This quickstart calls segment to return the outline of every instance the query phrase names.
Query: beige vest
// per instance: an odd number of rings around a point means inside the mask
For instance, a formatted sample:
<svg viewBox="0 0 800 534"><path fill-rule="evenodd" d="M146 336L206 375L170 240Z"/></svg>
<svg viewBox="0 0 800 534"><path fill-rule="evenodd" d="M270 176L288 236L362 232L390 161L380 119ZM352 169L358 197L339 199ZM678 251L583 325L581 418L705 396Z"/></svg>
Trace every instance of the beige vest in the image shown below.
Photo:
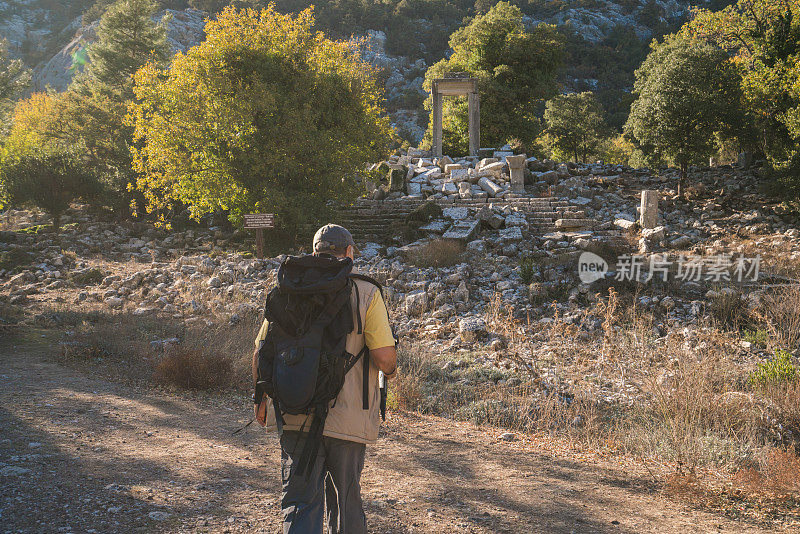
<svg viewBox="0 0 800 534"><path fill-rule="evenodd" d="M373 443L377 440L380 421L380 394L378 386L378 370L371 359L369 369L369 410L363 410L363 363L360 358L345 377L344 385L337 398L331 405L325 424L324 435L335 438L362 443ZM365 345L365 335L357 333L358 320L355 314L360 312L361 324L365 327L366 311L377 288L374 284L360 280L353 280L359 291L353 290L351 296L351 303L354 314L353 321L356 329L347 336L346 349L350 354L358 354ZM306 415L294 415L284 414L284 430L298 430L306 419ZM270 399L267 399L267 431L276 430L275 413ZM308 431L311 424L310 415L303 431Z"/></svg>

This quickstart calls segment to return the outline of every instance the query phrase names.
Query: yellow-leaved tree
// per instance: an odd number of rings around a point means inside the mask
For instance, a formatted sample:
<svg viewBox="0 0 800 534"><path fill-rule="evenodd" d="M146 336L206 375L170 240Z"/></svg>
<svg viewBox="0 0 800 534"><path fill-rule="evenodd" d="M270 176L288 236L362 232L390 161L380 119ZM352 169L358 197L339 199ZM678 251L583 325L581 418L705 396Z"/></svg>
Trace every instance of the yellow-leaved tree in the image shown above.
<svg viewBox="0 0 800 534"><path fill-rule="evenodd" d="M275 212L282 227L295 231L301 224L317 222L329 213L329 200L346 201L357 196L356 177L366 163L385 155L391 139L390 125L382 109L382 96L373 68L359 59L348 44L333 41L312 30L314 20L311 8L294 16L278 13L272 4L263 10L228 8L206 26L206 40L183 54L177 54L169 68L146 66L135 75L135 100L128 119L135 125L134 165L140 174L136 187L147 197L147 210L166 210L178 203L188 205L193 218L222 209L233 223L249 212Z"/></svg>

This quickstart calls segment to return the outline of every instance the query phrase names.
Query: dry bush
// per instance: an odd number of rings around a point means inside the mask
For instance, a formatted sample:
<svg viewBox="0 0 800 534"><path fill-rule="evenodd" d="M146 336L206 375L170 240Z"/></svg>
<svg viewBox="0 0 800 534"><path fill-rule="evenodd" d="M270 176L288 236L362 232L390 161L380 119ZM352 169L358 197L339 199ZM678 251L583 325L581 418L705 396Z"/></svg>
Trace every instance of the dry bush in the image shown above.
<svg viewBox="0 0 800 534"><path fill-rule="evenodd" d="M90 359L104 366L110 373L126 379L145 380L155 379L160 382L201 389L203 384L211 383L200 378L215 368L222 371L211 388L234 387L243 390L251 388L250 370L255 338L262 319L256 315L247 317L232 325L223 319L218 323L206 324L205 321L187 326L183 321L164 320L156 316L136 316L126 313L91 314L77 325L75 339L62 345L62 354L72 360ZM185 371L178 368L181 364L190 367Z"/></svg>
<svg viewBox="0 0 800 534"><path fill-rule="evenodd" d="M757 468L746 468L739 471L733 476L733 483L737 486L742 487L754 493L790 493L800 491L800 459L794 450L777 448L769 448L758 463Z"/></svg>
<svg viewBox="0 0 800 534"><path fill-rule="evenodd" d="M154 376L158 382L183 388L197 390L220 389L230 387L233 374L233 363L231 359L218 353L178 346L167 350L166 354L155 363Z"/></svg>
<svg viewBox="0 0 800 534"><path fill-rule="evenodd" d="M576 397L553 390L549 390L534 382L511 385L504 383L513 373L497 369L490 369L468 358L454 365L443 357L416 351L401 350L398 355L398 376L390 382L388 408L412 410L470 422L480 425L490 425L523 432L542 431L569 435L578 441L595 444L608 441L609 435L596 406L589 398Z"/></svg>
<svg viewBox="0 0 800 534"><path fill-rule="evenodd" d="M460 261L461 255L464 251L464 245L459 241L447 239L435 239L410 250L407 255L407 259L413 264L418 267L445 267L454 265Z"/></svg>
<svg viewBox="0 0 800 534"><path fill-rule="evenodd" d="M626 441L630 444L638 441L634 446L637 452L670 459L681 465L722 465L735 463L743 453L750 454L758 447L758 421L753 410L752 402L748 396L729 389L736 381L735 372L726 365L723 353L708 351L698 356L695 351L682 350L678 342L667 348L674 356L672 373L649 381L645 385L645 391L651 396L651 404L643 409L650 413L640 420L643 424L629 426Z"/></svg>
<svg viewBox="0 0 800 534"><path fill-rule="evenodd" d="M717 296L711 299L710 308L711 314L720 324L723 327L738 329L748 322L747 311L747 306L739 294L733 291L720 291Z"/></svg>
<svg viewBox="0 0 800 534"><path fill-rule="evenodd" d="M793 285L778 288L769 292L764 295L758 312L760 318L766 326L774 342L774 348L793 350L800 348L800 286Z"/></svg>

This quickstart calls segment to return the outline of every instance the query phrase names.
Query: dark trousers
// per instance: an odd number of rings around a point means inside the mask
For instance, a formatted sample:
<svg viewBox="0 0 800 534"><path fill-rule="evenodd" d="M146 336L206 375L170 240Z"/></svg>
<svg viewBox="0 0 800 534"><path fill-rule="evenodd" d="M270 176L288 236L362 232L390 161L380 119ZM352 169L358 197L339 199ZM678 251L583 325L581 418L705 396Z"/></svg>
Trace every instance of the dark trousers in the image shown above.
<svg viewBox="0 0 800 534"><path fill-rule="evenodd" d="M293 466L299 458L305 443L305 435L292 431L284 431L280 439L282 454L282 476L283 488L281 504L284 518L283 525L283 534L317 534L323 532L323 501L327 510L328 534L366 534L366 521L360 493L360 477L364 466L365 444L324 437L317 456L312 465L303 476L294 473Z"/></svg>

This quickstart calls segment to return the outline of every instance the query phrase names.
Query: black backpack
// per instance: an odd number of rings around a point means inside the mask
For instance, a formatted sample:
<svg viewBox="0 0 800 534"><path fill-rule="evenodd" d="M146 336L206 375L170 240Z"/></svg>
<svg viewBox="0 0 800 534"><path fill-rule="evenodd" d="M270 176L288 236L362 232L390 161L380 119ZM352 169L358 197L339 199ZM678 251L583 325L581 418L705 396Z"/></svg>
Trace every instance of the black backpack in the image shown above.
<svg viewBox="0 0 800 534"><path fill-rule="evenodd" d="M354 330L351 295L355 286L352 278L362 278L379 285L371 279L352 273L352 260L323 254L287 258L279 267L277 285L268 295L264 315L269 322L267 334L259 350L255 398L255 403L260 403L264 394L272 398L278 429L282 430L283 420L282 414L305 414L311 417L307 440L297 464L296 472L302 476L318 453L330 402L334 401L343 387L345 375L363 357L364 377L363 409L369 409L369 353L366 345L356 356L347 352L345 346L347 335ZM357 309L358 333L362 333L361 315ZM385 392L381 391L381 407L384 412ZM303 433L308 417L299 430Z"/></svg>

